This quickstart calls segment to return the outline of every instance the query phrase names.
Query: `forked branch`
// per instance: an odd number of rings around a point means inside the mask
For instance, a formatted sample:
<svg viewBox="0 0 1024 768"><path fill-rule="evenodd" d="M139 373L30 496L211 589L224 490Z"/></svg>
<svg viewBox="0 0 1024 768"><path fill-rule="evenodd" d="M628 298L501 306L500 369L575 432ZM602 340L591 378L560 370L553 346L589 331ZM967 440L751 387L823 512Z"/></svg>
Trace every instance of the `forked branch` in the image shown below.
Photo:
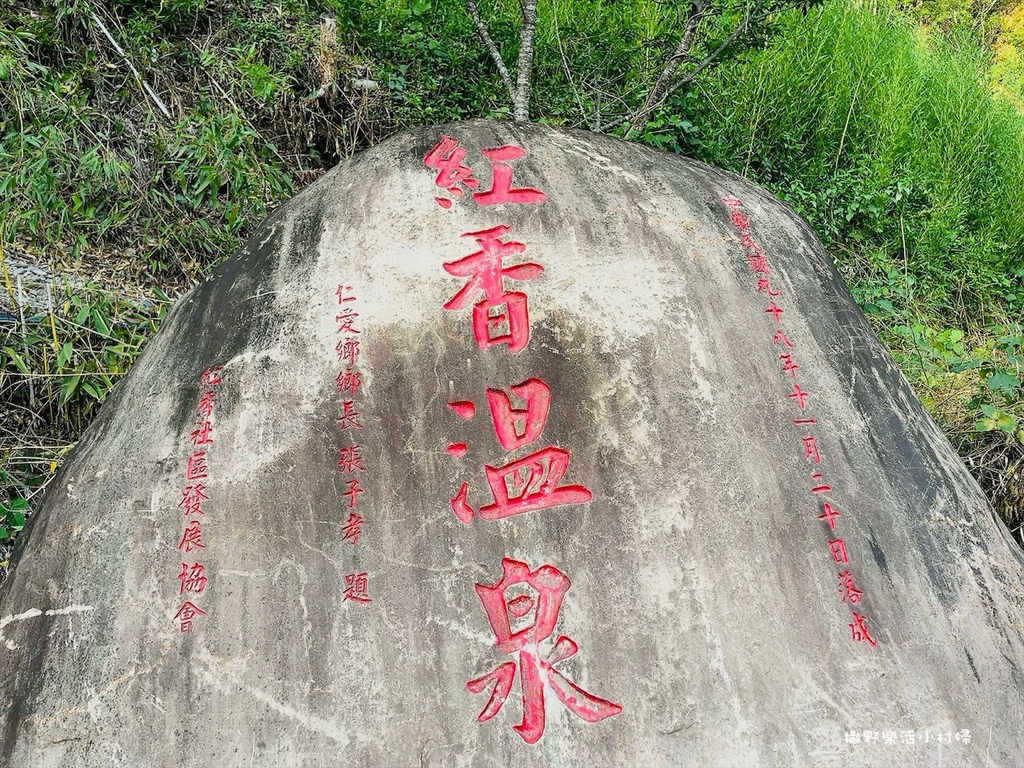
<svg viewBox="0 0 1024 768"><path fill-rule="evenodd" d="M509 94L513 109L514 121L525 122L529 120L529 103L533 56L534 37L537 18L537 0L520 0L522 20L520 34L516 79L514 83L497 47L482 20L476 0L465 0L475 28L481 40L493 59Z"/></svg>
<svg viewBox="0 0 1024 768"><path fill-rule="evenodd" d="M675 91L694 80L707 69L717 63L722 54L733 44L740 35L749 29L752 23L769 15L770 11L754 15L758 9L756 5L746 10L737 25L721 43L684 75L678 76L679 67L689 57L700 24L710 11L706 0L695 0L676 49L652 87L642 105L633 115L603 126L602 131L628 124L626 137L643 128L654 112Z"/></svg>

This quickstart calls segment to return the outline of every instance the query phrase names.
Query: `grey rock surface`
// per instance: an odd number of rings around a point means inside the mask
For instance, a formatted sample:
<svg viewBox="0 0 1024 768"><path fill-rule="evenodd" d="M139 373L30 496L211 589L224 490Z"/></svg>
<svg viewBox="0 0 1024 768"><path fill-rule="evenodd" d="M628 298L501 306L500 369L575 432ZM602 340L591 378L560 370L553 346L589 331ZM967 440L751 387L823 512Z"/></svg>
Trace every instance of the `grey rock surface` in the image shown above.
<svg viewBox="0 0 1024 768"><path fill-rule="evenodd" d="M48 489L0 596L0 765L53 766L1001 766L1021 764L1024 715L1022 554L866 324L818 241L800 219L771 196L732 174L600 136L530 125L476 122L410 131L348 161L274 213L245 249L179 303Z"/></svg>

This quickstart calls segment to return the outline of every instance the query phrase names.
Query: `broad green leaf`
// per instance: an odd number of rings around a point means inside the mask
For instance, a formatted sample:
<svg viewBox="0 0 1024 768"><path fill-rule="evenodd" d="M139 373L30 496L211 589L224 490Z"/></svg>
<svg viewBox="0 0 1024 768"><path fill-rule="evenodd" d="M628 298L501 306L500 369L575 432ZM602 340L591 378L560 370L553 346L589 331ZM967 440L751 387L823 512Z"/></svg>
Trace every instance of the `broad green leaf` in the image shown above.
<svg viewBox="0 0 1024 768"><path fill-rule="evenodd" d="M102 402L102 395L96 385L91 382L86 381L81 384L82 389L97 401Z"/></svg>
<svg viewBox="0 0 1024 768"><path fill-rule="evenodd" d="M962 362L949 367L950 372L961 372L965 370L974 369L981 367L982 363L981 361L974 360Z"/></svg>
<svg viewBox="0 0 1024 768"><path fill-rule="evenodd" d="M105 336L110 336L109 320L97 309L93 309L91 314L94 328L97 332Z"/></svg>
<svg viewBox="0 0 1024 768"><path fill-rule="evenodd" d="M1021 387L1021 380L1003 371L998 371L988 378L986 381L988 388L994 391L1001 390L1008 392Z"/></svg>
<svg viewBox="0 0 1024 768"><path fill-rule="evenodd" d="M4 350L5 354L9 356L20 372L26 375L30 375L30 371L28 366L21 356L10 347L5 347Z"/></svg>
<svg viewBox="0 0 1024 768"><path fill-rule="evenodd" d="M1001 412L996 418L997 427L1003 432L1012 433L1015 429L1017 425L1017 421L1016 417L1009 413Z"/></svg>

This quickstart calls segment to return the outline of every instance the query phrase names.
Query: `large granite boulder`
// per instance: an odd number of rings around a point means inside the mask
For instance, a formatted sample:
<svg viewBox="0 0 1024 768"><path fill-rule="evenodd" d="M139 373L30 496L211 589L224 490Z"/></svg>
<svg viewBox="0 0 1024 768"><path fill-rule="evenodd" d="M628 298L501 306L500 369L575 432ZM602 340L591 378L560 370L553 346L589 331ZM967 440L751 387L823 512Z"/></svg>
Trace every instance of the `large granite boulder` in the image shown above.
<svg viewBox="0 0 1024 768"><path fill-rule="evenodd" d="M813 233L784 205L735 175L601 136L528 125L477 122L409 131L345 163L274 213L245 248L178 304L47 491L0 598L0 764L15 766L718 766L1010 765L1022 760L1024 585L1021 553L865 322Z"/></svg>

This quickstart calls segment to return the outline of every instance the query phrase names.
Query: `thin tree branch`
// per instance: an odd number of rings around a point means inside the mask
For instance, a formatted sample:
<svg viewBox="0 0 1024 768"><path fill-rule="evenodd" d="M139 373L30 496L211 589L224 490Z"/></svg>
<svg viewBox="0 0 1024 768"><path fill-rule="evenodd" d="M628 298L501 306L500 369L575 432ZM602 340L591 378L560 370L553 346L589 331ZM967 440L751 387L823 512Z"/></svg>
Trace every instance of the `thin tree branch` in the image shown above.
<svg viewBox="0 0 1024 768"><path fill-rule="evenodd" d="M626 137L643 127L652 114L671 95L683 86L693 81L706 70L716 64L722 53L753 23L771 15L770 9L755 15L756 6L745 13L742 19L727 37L693 69L680 78L673 80L682 61L689 53L698 24L706 13L704 5L707 0L698 0L693 4L694 11L689 18L678 47L653 87L641 108L634 114L601 126L602 132L628 124Z"/></svg>
<svg viewBox="0 0 1024 768"><path fill-rule="evenodd" d="M734 42L736 38L750 27L753 23L758 22L773 15L774 11L768 10L755 16L751 13L747 14L743 20L723 42L690 73L686 77L686 82L690 82L698 76L706 69L714 64L720 55ZM670 89L670 94L684 83L680 82Z"/></svg>
<svg viewBox="0 0 1024 768"><path fill-rule="evenodd" d="M681 79L671 85L665 95L666 98L677 90L682 86L692 81L696 78L705 70L714 64L722 52L744 31L748 28L753 18L748 13L743 20L721 44L698 65L695 69L688 73Z"/></svg>
<svg viewBox="0 0 1024 768"><path fill-rule="evenodd" d="M690 51L697 28L702 19L706 0L695 0L691 7L691 11L676 49L650 91L642 106L629 121L629 127L626 133L627 137L640 126L644 125L649 117L666 96L671 81L679 67Z"/></svg>
<svg viewBox="0 0 1024 768"><path fill-rule="evenodd" d="M527 122L529 118L530 85L533 61L533 46L537 15L537 0L520 0L522 15L522 23L520 33L520 42L517 69L517 89L514 99L514 121L519 122Z"/></svg>
<svg viewBox="0 0 1024 768"><path fill-rule="evenodd" d="M475 28L485 46L491 55L508 92L511 101L516 104L517 91L509 72L495 44L491 38L481 18L476 0L466 0L467 5Z"/></svg>
<svg viewBox="0 0 1024 768"><path fill-rule="evenodd" d="M586 110L583 104L580 92L575 83L572 72L561 41L556 7L552 12L553 23L555 38L566 76L574 95L576 101L581 113L582 120L586 121L587 117ZM599 110L595 118L595 131L600 122ZM598 111L600 103L598 99Z"/></svg>

